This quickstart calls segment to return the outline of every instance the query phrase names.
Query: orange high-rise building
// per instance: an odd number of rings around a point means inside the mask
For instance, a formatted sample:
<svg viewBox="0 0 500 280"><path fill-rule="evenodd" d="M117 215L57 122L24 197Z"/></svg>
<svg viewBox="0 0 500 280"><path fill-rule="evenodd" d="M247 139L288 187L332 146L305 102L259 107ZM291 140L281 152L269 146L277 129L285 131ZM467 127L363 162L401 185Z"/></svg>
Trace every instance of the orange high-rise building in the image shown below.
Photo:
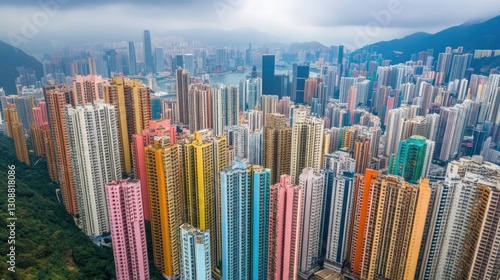
<svg viewBox="0 0 500 280"><path fill-rule="evenodd" d="M183 203L181 191L182 190L180 149L178 144L171 144L168 136L154 137L154 144L145 148L146 171L148 190L150 217L153 248L153 257L155 266L161 271L164 276L175 278L180 276L181 271L180 254L180 248L181 244L180 235L180 227L183 223Z"/></svg>
<svg viewBox="0 0 500 280"><path fill-rule="evenodd" d="M75 191L74 185L72 181L72 168L70 163L69 146L68 137L66 133L66 122L64 116L65 106L71 103L71 95L69 90L62 86L51 84L51 85L44 87L44 91L51 134L51 138L54 144L54 151L58 172L58 179L60 184L64 202L66 209L70 214L75 216L78 212L77 209Z"/></svg>
<svg viewBox="0 0 500 280"><path fill-rule="evenodd" d="M351 257L351 269L362 279L375 279L379 277L386 279L414 279L417 265L431 192L428 179L422 178L417 186L406 182L401 177L391 176L379 176L375 178L372 170L367 170L363 179L362 194L357 197L355 219L354 224ZM366 211L358 212L359 209L363 210L363 202L368 195L368 203ZM359 219L360 215L365 217L364 222Z"/></svg>

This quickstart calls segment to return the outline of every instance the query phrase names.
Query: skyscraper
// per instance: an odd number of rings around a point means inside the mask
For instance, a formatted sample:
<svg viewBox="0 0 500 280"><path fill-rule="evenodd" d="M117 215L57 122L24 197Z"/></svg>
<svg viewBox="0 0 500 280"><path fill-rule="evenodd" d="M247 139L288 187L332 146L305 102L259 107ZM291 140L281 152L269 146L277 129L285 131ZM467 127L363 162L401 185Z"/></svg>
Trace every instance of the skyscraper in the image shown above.
<svg viewBox="0 0 500 280"><path fill-rule="evenodd" d="M261 98L261 106L260 106L263 113L264 119L264 126L266 123L266 118L268 114L276 113L277 112L278 96L276 95L262 95Z"/></svg>
<svg viewBox="0 0 500 280"><path fill-rule="evenodd" d="M238 88L230 86L224 86L219 88L214 91L214 110L213 114L214 118L214 133L217 135L222 135L223 133L224 127L229 126L238 125L239 121L238 94Z"/></svg>
<svg viewBox="0 0 500 280"><path fill-rule="evenodd" d="M29 159L24 128L23 129L23 124L19 122L18 114L15 106L7 108L4 108L4 114L5 116L8 135L13 139L15 147L16 156L19 161L24 163L28 165L30 164Z"/></svg>
<svg viewBox="0 0 500 280"><path fill-rule="evenodd" d="M287 120L283 114L268 114L266 125L264 129L264 137L263 165L271 169L271 177L272 175L271 183L275 183L279 182L281 175L286 174L290 172L291 147L292 135L292 129L286 125Z"/></svg>
<svg viewBox="0 0 500 280"><path fill-rule="evenodd" d="M188 100L189 100L188 96L190 80L189 72L179 66L176 71L176 82L177 100L179 116L179 122L184 125L189 125L189 113Z"/></svg>
<svg viewBox="0 0 500 280"><path fill-rule="evenodd" d="M73 82L72 89L72 93L73 95L72 100L74 100L76 104L82 104L91 103L99 99L103 99L104 93L104 86L108 84L107 80L102 78L101 76L90 75L86 76L77 75Z"/></svg>
<svg viewBox="0 0 500 280"><path fill-rule="evenodd" d="M52 85L54 84L44 87L45 100L47 104L47 110L51 134L51 138L54 142L54 156L56 160L58 172L58 179L60 184L64 202L67 212L76 217L78 211L74 187L71 162L69 151L69 142L66 130L65 107L70 99L70 92L64 86Z"/></svg>
<svg viewBox="0 0 500 280"><path fill-rule="evenodd" d="M477 156L471 158L462 158L458 161L453 161L448 164L445 181L449 186L451 201L444 209L443 218L447 218L444 225L445 229L435 258L427 261L426 266L434 275L435 279L460 279L464 278L479 279L496 279L500 273L499 265L494 265L498 250L498 244L494 243L498 235L498 218L492 219L498 209L498 183L500 179L500 166L483 161L483 157ZM443 221L439 220L431 224Z"/></svg>
<svg viewBox="0 0 500 280"><path fill-rule="evenodd" d="M267 249L269 202L270 170L257 166L252 166L238 158L232 165L221 171L221 205L222 237L222 279L259 279L267 277Z"/></svg>
<svg viewBox="0 0 500 280"><path fill-rule="evenodd" d="M68 147L67 153L71 156L69 162L72 168L71 179L74 186L79 215L78 224L86 234L97 242L100 237L104 236L110 232L108 213L105 192L105 184L113 180L120 180L122 176L121 172L120 151L117 114L114 106L99 101L92 104L79 104L74 108L68 104L65 108L64 117L66 121L65 134L67 135Z"/></svg>
<svg viewBox="0 0 500 280"><path fill-rule="evenodd" d="M345 173L353 173L355 168L355 160L351 157L349 152L341 151L337 151L330 154L325 154L323 160L323 166L321 170L325 177L324 182L323 216L322 223L321 241L322 243L322 254L327 254L329 245L330 247L332 242L327 242L330 237L330 233L332 209L332 199L337 195L333 192L337 189L336 180L337 177Z"/></svg>
<svg viewBox="0 0 500 280"><path fill-rule="evenodd" d="M150 92L149 88L142 85L142 81L138 80L131 80L127 78L116 77L112 79L111 84L104 87L104 98L105 102L114 106L117 113L118 123L122 156L122 167L124 172L128 174L132 172L133 168L132 164L133 160L131 151L134 134L140 134L143 130L148 128L149 122L151 119L151 109Z"/></svg>
<svg viewBox="0 0 500 280"><path fill-rule="evenodd" d="M223 134L226 136L228 142L228 146L230 146L234 149L235 156L244 159L248 159L251 153L255 153L255 151L250 152L249 147L249 127L246 125L239 125L237 126L233 126L225 127Z"/></svg>
<svg viewBox="0 0 500 280"><path fill-rule="evenodd" d="M251 223L250 227L251 231L251 248L250 252L251 260L251 270L250 274L252 279L266 279L268 269L267 265L268 253L269 219L270 214L269 210L270 196L270 188L271 170L257 165L251 165L250 175L251 179L251 205L250 209L251 213Z"/></svg>
<svg viewBox="0 0 500 280"><path fill-rule="evenodd" d="M264 54L263 56L262 54L262 94L267 95L276 94L278 94L273 92L273 86L275 67L275 55L268 54Z"/></svg>
<svg viewBox="0 0 500 280"><path fill-rule="evenodd" d="M294 116L294 123L292 129L291 157L290 168L290 175L292 179L292 182L298 182L301 171L302 170L307 167L312 167L318 173L321 166L323 147L324 121L314 117L305 117L301 119Z"/></svg>
<svg viewBox="0 0 500 280"><path fill-rule="evenodd" d="M215 270L220 258L222 248L220 244L221 237L221 225L218 219L221 215L219 172L227 166L227 141L225 136L214 137L211 130L202 130L194 133L194 137L188 140L183 144L184 180L185 201L187 212L187 219L188 223L202 230L210 230L210 236L212 267Z"/></svg>
<svg viewBox="0 0 500 280"><path fill-rule="evenodd" d="M282 175L279 182L270 188L269 211L268 264L267 263L268 270L267 279L297 279L300 239L302 220L303 194L303 186L292 186L290 176L286 175Z"/></svg>
<svg viewBox="0 0 500 280"><path fill-rule="evenodd" d="M134 42L128 42L128 55L129 69L129 73L132 77L133 76L137 75L137 63L135 49Z"/></svg>
<svg viewBox="0 0 500 280"><path fill-rule="evenodd" d="M180 157L181 153L179 145L173 144L168 136L156 136L154 139L154 144L145 148L146 168L148 191L151 228L154 264L166 277L178 277L181 273L181 264L180 233L179 229L183 222L184 218L183 209L184 209L182 193L182 179L180 165L181 161Z"/></svg>
<svg viewBox="0 0 500 280"><path fill-rule="evenodd" d="M300 104L304 103L304 99L305 81L309 76L309 66L307 65L301 65L293 64L293 75L292 90L292 94L291 98L293 102Z"/></svg>
<svg viewBox="0 0 500 280"><path fill-rule="evenodd" d="M431 192L428 179L422 178L417 186L405 182L401 177L387 176L380 176L375 179L368 169L364 180L358 180L358 193L355 205L357 206L353 231L354 235L351 247L351 255L353 272L363 279L374 279L376 275L389 279L414 279L416 272L418 258ZM360 215L367 216L365 224L358 223ZM368 212L360 212L364 207L365 196L369 197L366 205Z"/></svg>
<svg viewBox="0 0 500 280"><path fill-rule="evenodd" d="M318 83L317 79L313 78L309 78L305 80L304 93L304 103L311 105L312 98L317 96L316 95L317 87Z"/></svg>
<svg viewBox="0 0 500 280"><path fill-rule="evenodd" d="M145 70L145 74L153 74L154 72L153 56L152 51L151 38L149 30L144 30L143 35L143 42L144 54Z"/></svg>
<svg viewBox="0 0 500 280"><path fill-rule="evenodd" d="M154 59L155 65L155 72L159 73L161 72L165 72L165 60L164 55L163 48L159 47L156 47L155 50L155 61Z"/></svg>
<svg viewBox="0 0 500 280"><path fill-rule="evenodd" d="M198 130L209 129L213 129L213 93L210 84L192 84L188 92L188 108L189 122L189 129L193 132Z"/></svg>
<svg viewBox="0 0 500 280"><path fill-rule="evenodd" d="M144 218L149 221L150 219L147 178L146 167L145 148L150 145L154 145L154 140L156 136L160 137L164 136L168 136L172 144L175 144L175 127L171 126L171 122L167 119L162 119L164 120L149 121L149 128L142 131L141 135L136 133L133 137L132 150L134 173L134 179L140 180L141 184Z"/></svg>
<svg viewBox="0 0 500 280"><path fill-rule="evenodd" d="M250 196L251 192L250 188L251 180L249 175L247 163L240 160L236 160L233 165L221 171L221 198L222 252L222 278L230 280L243 279L250 279L250 242L251 235L250 226Z"/></svg>
<svg viewBox="0 0 500 280"><path fill-rule="evenodd" d="M189 279L198 280L211 279L210 236L210 230L202 231L197 229L185 222L180 228L182 254L181 259L181 279Z"/></svg>
<svg viewBox="0 0 500 280"><path fill-rule="evenodd" d="M195 73L195 58L193 54L185 54L184 57L185 63L185 67L188 71L190 73L194 75Z"/></svg>
<svg viewBox="0 0 500 280"><path fill-rule="evenodd" d="M328 234L327 247L324 267L337 271L337 272L341 272L345 261L348 260L350 246L352 221L353 215L353 205L355 194L355 180L354 173L346 171L342 174L337 174L333 181L331 193L333 197L331 199L328 228L324 229Z"/></svg>
<svg viewBox="0 0 500 280"><path fill-rule="evenodd" d="M118 279L136 279L145 280L149 279L149 269L145 227L142 210L141 190L140 181L128 179L123 181L112 181L106 184L106 199L108 207L108 217L109 217L113 251L116 274Z"/></svg>
<svg viewBox="0 0 500 280"><path fill-rule="evenodd" d="M390 159L388 174L400 176L404 178L407 182L415 184L419 181L421 177L426 177L428 171L423 169L425 164L428 168L428 164L425 163L430 161L433 154L426 154L427 150L427 143L425 138L421 136L413 136L406 140L401 140L399 146L397 155L393 154Z"/></svg>
<svg viewBox="0 0 500 280"><path fill-rule="evenodd" d="M321 242L323 200L324 190L324 174L314 172L314 168L308 167L303 169L303 171L299 178L299 185L304 189L301 226L301 233L299 253L299 273L303 277L312 273L315 269L319 267L319 262L321 250L320 246ZM303 278L307 279L308 277Z"/></svg>

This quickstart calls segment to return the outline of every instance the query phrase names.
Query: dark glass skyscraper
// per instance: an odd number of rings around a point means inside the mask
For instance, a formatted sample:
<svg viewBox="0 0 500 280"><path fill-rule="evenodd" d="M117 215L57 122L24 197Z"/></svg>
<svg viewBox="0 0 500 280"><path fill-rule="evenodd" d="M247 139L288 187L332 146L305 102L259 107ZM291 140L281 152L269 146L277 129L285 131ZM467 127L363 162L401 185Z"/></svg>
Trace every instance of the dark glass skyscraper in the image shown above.
<svg viewBox="0 0 500 280"><path fill-rule="evenodd" d="M274 74L275 68L275 55L271 55L267 54L268 55L262 55L262 94L265 95L270 95L275 94L273 91Z"/></svg>
<svg viewBox="0 0 500 280"><path fill-rule="evenodd" d="M136 58L135 47L133 42L128 42L128 51L129 69L129 74L131 75L135 75L137 74L136 67Z"/></svg>
<svg viewBox="0 0 500 280"><path fill-rule="evenodd" d="M184 68L184 56L182 54L178 54L177 56L176 54L176 66L179 67ZM192 74L194 73L189 73Z"/></svg>
<svg viewBox="0 0 500 280"><path fill-rule="evenodd" d="M151 39L149 30L145 30L143 35L144 47L144 51L145 69L145 73L148 74L153 73L154 71L153 56L152 52Z"/></svg>
<svg viewBox="0 0 500 280"><path fill-rule="evenodd" d="M310 77L309 76L309 65L301 65L293 64L293 71L292 100L296 103L304 103L304 98L305 80Z"/></svg>

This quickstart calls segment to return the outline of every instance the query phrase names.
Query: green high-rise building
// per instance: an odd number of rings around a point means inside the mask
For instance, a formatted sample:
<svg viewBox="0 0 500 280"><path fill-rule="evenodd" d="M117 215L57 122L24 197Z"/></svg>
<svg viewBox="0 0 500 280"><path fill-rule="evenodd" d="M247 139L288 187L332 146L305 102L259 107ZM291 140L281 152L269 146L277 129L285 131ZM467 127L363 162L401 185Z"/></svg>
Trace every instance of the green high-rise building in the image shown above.
<svg viewBox="0 0 500 280"><path fill-rule="evenodd" d="M406 140L401 140L399 144L398 153L391 155L388 171L389 174L401 176L408 182L416 184L422 176L426 158L427 143L425 137L419 136L413 136Z"/></svg>

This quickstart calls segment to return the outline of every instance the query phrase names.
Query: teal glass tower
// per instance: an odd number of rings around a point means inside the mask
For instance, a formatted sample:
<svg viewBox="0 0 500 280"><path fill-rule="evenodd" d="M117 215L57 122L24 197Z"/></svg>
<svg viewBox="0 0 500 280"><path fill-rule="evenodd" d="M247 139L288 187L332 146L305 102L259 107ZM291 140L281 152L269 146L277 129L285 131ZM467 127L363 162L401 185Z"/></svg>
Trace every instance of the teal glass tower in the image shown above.
<svg viewBox="0 0 500 280"><path fill-rule="evenodd" d="M427 145L426 138L421 136L413 136L408 139L400 141L397 154L391 154L388 173L394 175L401 176L408 182L415 184L419 181L422 176L424 167L426 160L426 155Z"/></svg>

